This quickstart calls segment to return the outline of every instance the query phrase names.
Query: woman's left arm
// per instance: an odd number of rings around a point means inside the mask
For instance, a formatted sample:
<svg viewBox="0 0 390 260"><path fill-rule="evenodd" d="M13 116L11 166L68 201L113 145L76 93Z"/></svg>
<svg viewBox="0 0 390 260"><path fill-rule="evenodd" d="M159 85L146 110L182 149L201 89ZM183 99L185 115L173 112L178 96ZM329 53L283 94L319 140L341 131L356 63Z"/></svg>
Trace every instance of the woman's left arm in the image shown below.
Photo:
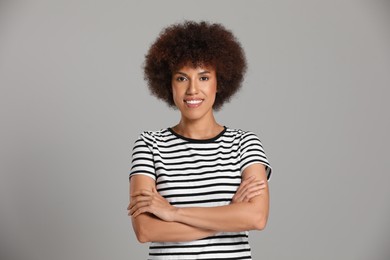
<svg viewBox="0 0 390 260"><path fill-rule="evenodd" d="M200 228L212 230L219 232L234 232L252 230L261 230L265 228L267 222L269 211L269 193L265 167L263 164L256 163L249 166L243 171L243 181L252 178L251 182L264 182L265 186L258 195L238 203L233 203L225 206L207 207L196 207L180 208L160 204L161 196L156 192L153 194L139 194L138 200L133 203L131 212L134 217L145 212L149 212L166 221L173 221L182 223Z"/></svg>

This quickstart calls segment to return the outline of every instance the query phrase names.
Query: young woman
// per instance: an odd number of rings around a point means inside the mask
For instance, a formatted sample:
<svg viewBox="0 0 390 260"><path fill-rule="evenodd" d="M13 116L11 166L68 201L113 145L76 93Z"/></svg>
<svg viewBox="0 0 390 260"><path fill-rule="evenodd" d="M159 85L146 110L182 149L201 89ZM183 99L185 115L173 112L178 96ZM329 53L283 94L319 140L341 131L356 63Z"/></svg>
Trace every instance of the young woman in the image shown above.
<svg viewBox="0 0 390 260"><path fill-rule="evenodd" d="M157 131L146 131L140 134L134 145L130 175L130 203L128 207L136 237L141 243L151 242L148 259L252 259L248 240L248 231L265 229L269 210L269 198L268 183L271 173L271 168L259 138L252 132L230 128L217 123L213 112L221 107L240 88L246 68L246 62L243 50L233 34L221 25L204 22L187 22L170 26L163 30L146 55L144 71L151 93L180 111L181 118L177 125Z"/></svg>

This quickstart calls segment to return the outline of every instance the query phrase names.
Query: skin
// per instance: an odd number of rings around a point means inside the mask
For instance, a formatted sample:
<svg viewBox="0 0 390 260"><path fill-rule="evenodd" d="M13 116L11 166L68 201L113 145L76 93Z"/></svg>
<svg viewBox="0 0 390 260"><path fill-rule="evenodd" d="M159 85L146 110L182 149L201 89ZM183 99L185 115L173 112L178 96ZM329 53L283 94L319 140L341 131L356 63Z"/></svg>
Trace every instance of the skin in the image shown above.
<svg viewBox="0 0 390 260"><path fill-rule="evenodd" d="M261 230L265 228L268 217L269 207L269 194L265 166L261 164L252 164L246 168L242 174L242 182L232 199L232 203L224 206L210 207L194 207L184 208L174 207L157 192L154 180L146 176L136 175L131 178L130 187L130 202L128 208L128 214L132 219L133 228L140 242L172 242L189 241L210 236L218 232L234 232L250 230ZM172 74L172 91L174 101L181 113L181 121L172 129L183 136L195 139L206 139L214 137L222 131L224 127L216 122L212 109L218 89L217 84L216 72L213 67L207 66L194 68L190 66L185 66Z"/></svg>
<svg viewBox="0 0 390 260"><path fill-rule="evenodd" d="M194 68L190 66L185 66L172 74L172 91L175 104L181 113L181 119L178 125L172 128L174 131L184 136L195 139L206 139L215 136L223 130L223 126L216 123L213 112L213 106L217 90L217 79L215 70L210 66ZM188 100L202 100L198 107L191 107L184 101Z"/></svg>

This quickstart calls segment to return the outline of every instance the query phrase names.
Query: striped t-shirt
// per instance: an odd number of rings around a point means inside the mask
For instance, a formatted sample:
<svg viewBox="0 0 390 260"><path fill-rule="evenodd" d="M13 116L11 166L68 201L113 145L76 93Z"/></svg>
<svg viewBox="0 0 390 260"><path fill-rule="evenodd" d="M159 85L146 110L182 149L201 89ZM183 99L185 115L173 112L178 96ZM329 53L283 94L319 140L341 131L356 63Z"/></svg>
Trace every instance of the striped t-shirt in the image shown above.
<svg viewBox="0 0 390 260"><path fill-rule="evenodd" d="M271 175L271 168L260 140L255 134L251 132L224 127L223 131L215 137L207 140L200 140L187 138L176 133L170 128L152 132L148 131L142 133L136 141L133 148L132 161L130 176L141 174L155 179L157 191L175 207L210 207L230 204L232 198L241 183L241 174L245 168L254 163L260 163L265 165L268 181ZM190 242L152 242L149 249L149 259L251 259L251 251L248 241L248 231L243 232L221 232L213 236Z"/></svg>

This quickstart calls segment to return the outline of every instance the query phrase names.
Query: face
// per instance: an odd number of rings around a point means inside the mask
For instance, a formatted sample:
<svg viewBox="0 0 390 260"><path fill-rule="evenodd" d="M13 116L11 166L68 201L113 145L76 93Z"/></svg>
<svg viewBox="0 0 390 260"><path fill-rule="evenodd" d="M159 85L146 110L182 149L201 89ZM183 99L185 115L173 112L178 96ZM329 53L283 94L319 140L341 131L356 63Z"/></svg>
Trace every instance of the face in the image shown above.
<svg viewBox="0 0 390 260"><path fill-rule="evenodd" d="M213 116L213 109L212 109L215 99L217 91L217 81L215 69L209 66L198 67L194 68L190 66L184 66L172 74L172 88L173 98L176 105L181 112L183 119L192 120L196 120Z"/></svg>

